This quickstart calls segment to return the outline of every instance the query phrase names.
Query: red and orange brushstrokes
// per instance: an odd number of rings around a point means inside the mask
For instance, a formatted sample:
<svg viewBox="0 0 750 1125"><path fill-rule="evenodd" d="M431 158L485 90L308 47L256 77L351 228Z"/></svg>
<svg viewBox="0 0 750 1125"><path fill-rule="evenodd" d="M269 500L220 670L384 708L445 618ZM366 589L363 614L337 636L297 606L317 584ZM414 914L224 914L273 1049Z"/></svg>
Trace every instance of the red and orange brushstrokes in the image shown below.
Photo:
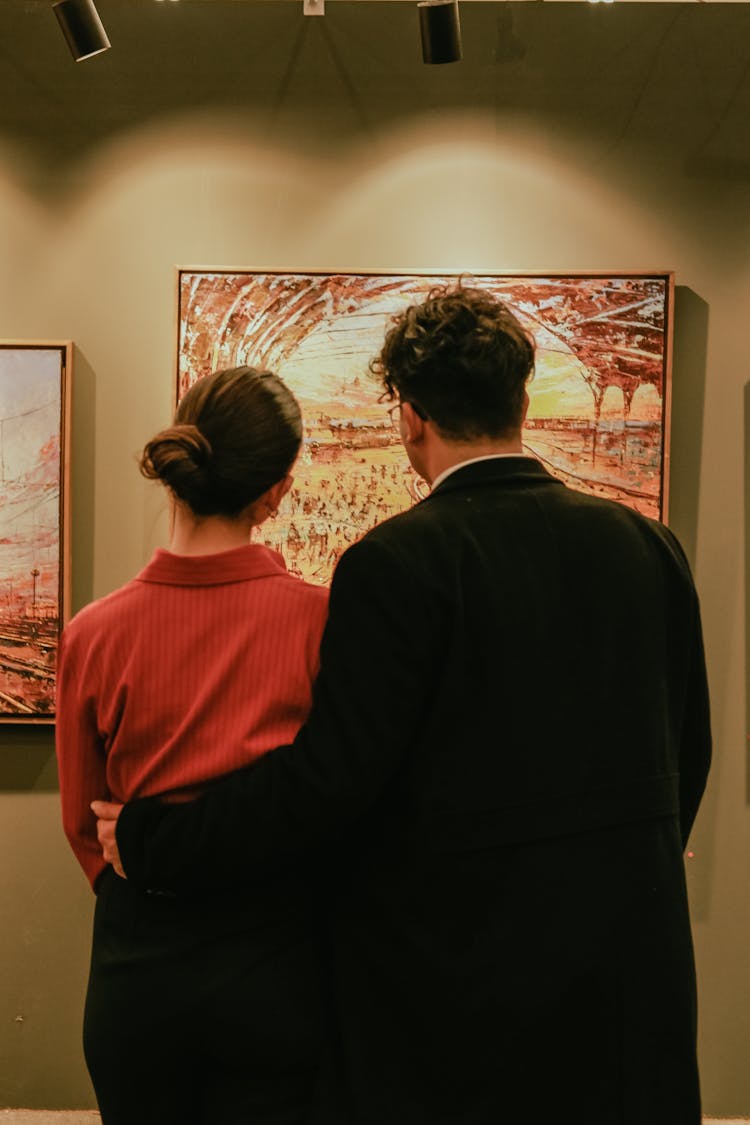
<svg viewBox="0 0 750 1125"><path fill-rule="evenodd" d="M456 276L385 274L298 274L184 270L180 276L178 399L200 376L223 367L248 364L277 371L299 398L305 417L305 445L293 488L274 525L263 525L266 542L283 552L289 567L312 581L327 582L342 550L376 523L418 500L424 488L410 468L368 373L368 362L378 351L390 318L440 284L455 282ZM534 335L537 346L536 373L529 387L531 403L524 435L525 448L575 489L613 498L655 518L664 518L670 276L473 276L469 283L488 288L503 300Z"/></svg>

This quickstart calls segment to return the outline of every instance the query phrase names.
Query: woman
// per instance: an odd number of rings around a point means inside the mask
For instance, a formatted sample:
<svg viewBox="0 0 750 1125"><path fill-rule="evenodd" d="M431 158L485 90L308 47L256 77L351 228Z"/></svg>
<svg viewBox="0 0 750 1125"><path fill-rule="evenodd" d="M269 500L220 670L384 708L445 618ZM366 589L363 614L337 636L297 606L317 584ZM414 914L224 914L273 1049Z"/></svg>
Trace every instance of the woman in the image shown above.
<svg viewBox="0 0 750 1125"><path fill-rule="evenodd" d="M293 481L290 474L302 441L299 405L283 382L271 373L241 366L202 378L183 398L173 424L145 445L141 473L166 485L172 506L169 550L159 549L134 581L82 610L64 630L59 656L57 741L64 830L97 895L91 968L84 1021L84 1046L104 1125L291 1125L301 1119L315 1077L319 1008L312 905L303 871L286 882L187 901L136 891L103 862L89 802L104 797L123 802L148 794L174 800L194 799L214 779L293 739L309 710L328 593L287 573L280 555L250 541L253 530L275 511Z"/></svg>

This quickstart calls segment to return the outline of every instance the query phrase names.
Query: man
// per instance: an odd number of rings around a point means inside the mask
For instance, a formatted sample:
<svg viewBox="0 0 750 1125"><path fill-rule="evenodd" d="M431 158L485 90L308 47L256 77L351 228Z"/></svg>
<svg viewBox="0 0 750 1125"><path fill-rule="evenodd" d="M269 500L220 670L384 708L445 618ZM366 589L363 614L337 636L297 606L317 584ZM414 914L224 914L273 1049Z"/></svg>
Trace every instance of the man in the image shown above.
<svg viewBox="0 0 750 1125"><path fill-rule="evenodd" d="M509 311L486 292L462 288L436 292L395 321L376 365L412 465L433 487L426 501L374 529L344 554L334 576L313 712L297 739L187 806L140 802L125 807L116 832L126 875L145 889L190 895L225 886L251 895L253 881L309 860L315 848L328 883L333 1025L318 1121L327 1125L497 1125L500 1121L573 1119L581 1125L700 1125L695 1041L695 981L682 854L705 784L710 758L709 715L698 603L684 554L668 529L622 506L571 491L522 450L521 435L534 343ZM111 821L100 831L108 857L117 860Z"/></svg>

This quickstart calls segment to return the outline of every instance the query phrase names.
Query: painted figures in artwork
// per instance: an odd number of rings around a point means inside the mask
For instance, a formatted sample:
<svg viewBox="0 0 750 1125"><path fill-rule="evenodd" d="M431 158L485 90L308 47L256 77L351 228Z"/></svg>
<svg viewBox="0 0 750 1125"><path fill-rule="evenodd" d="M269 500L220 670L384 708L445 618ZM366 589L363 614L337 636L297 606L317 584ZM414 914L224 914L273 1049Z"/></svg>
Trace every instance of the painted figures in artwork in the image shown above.
<svg viewBox="0 0 750 1125"><path fill-rule="evenodd" d="M303 405L307 434L293 489L267 540L284 554L289 568L314 581L327 582L342 551L372 526L419 499L423 485L410 468L384 406L379 406L368 373L368 359L378 351L390 317L426 294L432 286L452 282L455 278L418 275L237 273L182 271L180 279L180 328L178 396L209 370L246 363L260 364L281 374ZM667 339L670 277L518 277L487 275L472 278L471 284L485 286L503 300L535 336L537 347L536 375L528 387L531 401L524 436L525 447L572 487L618 500L654 518L665 517L664 470L667 428Z"/></svg>
<svg viewBox="0 0 750 1125"><path fill-rule="evenodd" d="M50 719L54 713L55 659L60 621L60 519L61 349L4 345L0 349L0 720Z"/></svg>

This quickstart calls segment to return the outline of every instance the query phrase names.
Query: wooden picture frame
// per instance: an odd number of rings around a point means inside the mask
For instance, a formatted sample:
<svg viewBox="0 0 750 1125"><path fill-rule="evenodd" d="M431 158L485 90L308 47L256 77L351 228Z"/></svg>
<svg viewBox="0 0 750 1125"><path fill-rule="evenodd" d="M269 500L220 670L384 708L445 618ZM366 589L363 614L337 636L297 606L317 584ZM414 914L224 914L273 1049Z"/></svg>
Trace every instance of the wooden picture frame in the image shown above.
<svg viewBox="0 0 750 1125"><path fill-rule="evenodd" d="M574 488L617 499L656 519L666 520L667 511L674 278L672 272L510 273L288 271L184 267L177 270L177 401L197 379L213 370L246 364L273 370L287 382L301 403L306 425L304 452L295 471L295 486L273 526L262 528L265 541L282 552L290 569L311 580L327 582L340 552L370 527L419 499L423 492L377 399L378 389L369 379L367 363L378 352L391 316L423 298L435 286L462 282L488 289L505 302L532 333L537 343L536 373L529 386L531 403L523 437L526 448Z"/></svg>
<svg viewBox="0 0 750 1125"><path fill-rule="evenodd" d="M55 666L60 634L70 612L69 534L69 436L73 343L68 340L39 341L1 340L0 345L0 723L54 723L55 713Z"/></svg>

